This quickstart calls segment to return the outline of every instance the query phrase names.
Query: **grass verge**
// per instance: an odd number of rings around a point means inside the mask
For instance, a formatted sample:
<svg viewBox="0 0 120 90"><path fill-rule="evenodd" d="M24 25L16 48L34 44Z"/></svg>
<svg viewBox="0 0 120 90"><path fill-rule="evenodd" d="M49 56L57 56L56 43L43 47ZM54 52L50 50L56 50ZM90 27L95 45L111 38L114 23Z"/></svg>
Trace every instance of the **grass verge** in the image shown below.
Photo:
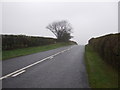
<svg viewBox="0 0 120 90"><path fill-rule="evenodd" d="M87 45L86 44L85 51L85 58L86 66L88 74L89 84L91 88L118 88L118 72L116 71L102 60L98 54L93 50L91 46Z"/></svg>
<svg viewBox="0 0 120 90"><path fill-rule="evenodd" d="M19 49L11 50L2 51L2 60L4 60L16 57L30 54L40 52L49 50L61 47L69 45L71 45L71 43L55 43L57 44L53 44L42 46L32 47Z"/></svg>

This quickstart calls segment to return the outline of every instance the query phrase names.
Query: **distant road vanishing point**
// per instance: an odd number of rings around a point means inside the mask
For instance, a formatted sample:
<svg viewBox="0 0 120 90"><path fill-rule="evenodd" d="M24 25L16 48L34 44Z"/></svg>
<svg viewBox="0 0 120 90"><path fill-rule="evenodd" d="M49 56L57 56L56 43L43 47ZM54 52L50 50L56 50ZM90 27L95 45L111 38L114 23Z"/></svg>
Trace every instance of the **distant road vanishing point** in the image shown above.
<svg viewBox="0 0 120 90"><path fill-rule="evenodd" d="M2 80L2 88L89 88L88 80L87 75L86 68L84 62L84 46L76 45L72 45L74 46L68 46L51 50L33 54L19 57L14 58L6 60L5 59L2 63L3 74L0 80Z"/></svg>

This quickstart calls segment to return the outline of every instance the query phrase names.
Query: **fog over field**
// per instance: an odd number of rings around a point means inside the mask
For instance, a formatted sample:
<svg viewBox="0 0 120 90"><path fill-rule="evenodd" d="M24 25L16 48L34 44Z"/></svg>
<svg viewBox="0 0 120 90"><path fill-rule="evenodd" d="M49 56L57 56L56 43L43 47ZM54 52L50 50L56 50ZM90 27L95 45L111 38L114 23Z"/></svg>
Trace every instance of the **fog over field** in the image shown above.
<svg viewBox="0 0 120 90"><path fill-rule="evenodd" d="M73 40L80 44L87 44L87 42L90 38L98 36L100 36L111 33L117 33L118 31L118 2L3 2L0 6L0 8L2 4L2 33L5 34L20 34L37 36L52 37L56 38L55 37L54 34L47 29L46 28L47 25L55 21L66 20L71 24L73 28L73 33L71 34L75 37L71 40Z"/></svg>

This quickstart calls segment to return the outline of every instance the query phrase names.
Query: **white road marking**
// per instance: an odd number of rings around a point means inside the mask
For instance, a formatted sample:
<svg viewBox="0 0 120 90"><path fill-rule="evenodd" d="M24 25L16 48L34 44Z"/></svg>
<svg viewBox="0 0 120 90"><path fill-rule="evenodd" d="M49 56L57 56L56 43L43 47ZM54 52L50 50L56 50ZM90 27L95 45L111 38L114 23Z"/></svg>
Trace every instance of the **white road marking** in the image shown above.
<svg viewBox="0 0 120 90"><path fill-rule="evenodd" d="M52 59L50 58L53 57L68 50L72 49L74 46L73 46L68 49L64 50L52 55L45 58L34 63L20 69L13 72L2 77L0 77L0 80L4 79L13 75L17 73L18 73L22 72L23 74L22 70L23 72L24 70L33 66L44 61L48 59Z"/></svg>
<svg viewBox="0 0 120 90"><path fill-rule="evenodd" d="M53 56L51 56L50 59L53 59Z"/></svg>
<svg viewBox="0 0 120 90"><path fill-rule="evenodd" d="M11 76L11 77L15 77L25 72L25 70L22 71L17 73Z"/></svg>

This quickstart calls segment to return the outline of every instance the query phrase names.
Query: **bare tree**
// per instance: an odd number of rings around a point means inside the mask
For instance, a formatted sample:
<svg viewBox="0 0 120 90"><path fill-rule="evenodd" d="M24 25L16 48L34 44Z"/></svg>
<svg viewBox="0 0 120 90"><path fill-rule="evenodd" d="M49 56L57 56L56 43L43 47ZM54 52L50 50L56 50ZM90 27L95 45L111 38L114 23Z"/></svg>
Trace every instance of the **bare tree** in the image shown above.
<svg viewBox="0 0 120 90"><path fill-rule="evenodd" d="M72 36L70 35L72 32L72 28L70 24L71 23L69 23L65 20L61 20L63 21L54 22L50 24L46 27L48 29L57 37L58 41L70 41L68 40L72 38Z"/></svg>

